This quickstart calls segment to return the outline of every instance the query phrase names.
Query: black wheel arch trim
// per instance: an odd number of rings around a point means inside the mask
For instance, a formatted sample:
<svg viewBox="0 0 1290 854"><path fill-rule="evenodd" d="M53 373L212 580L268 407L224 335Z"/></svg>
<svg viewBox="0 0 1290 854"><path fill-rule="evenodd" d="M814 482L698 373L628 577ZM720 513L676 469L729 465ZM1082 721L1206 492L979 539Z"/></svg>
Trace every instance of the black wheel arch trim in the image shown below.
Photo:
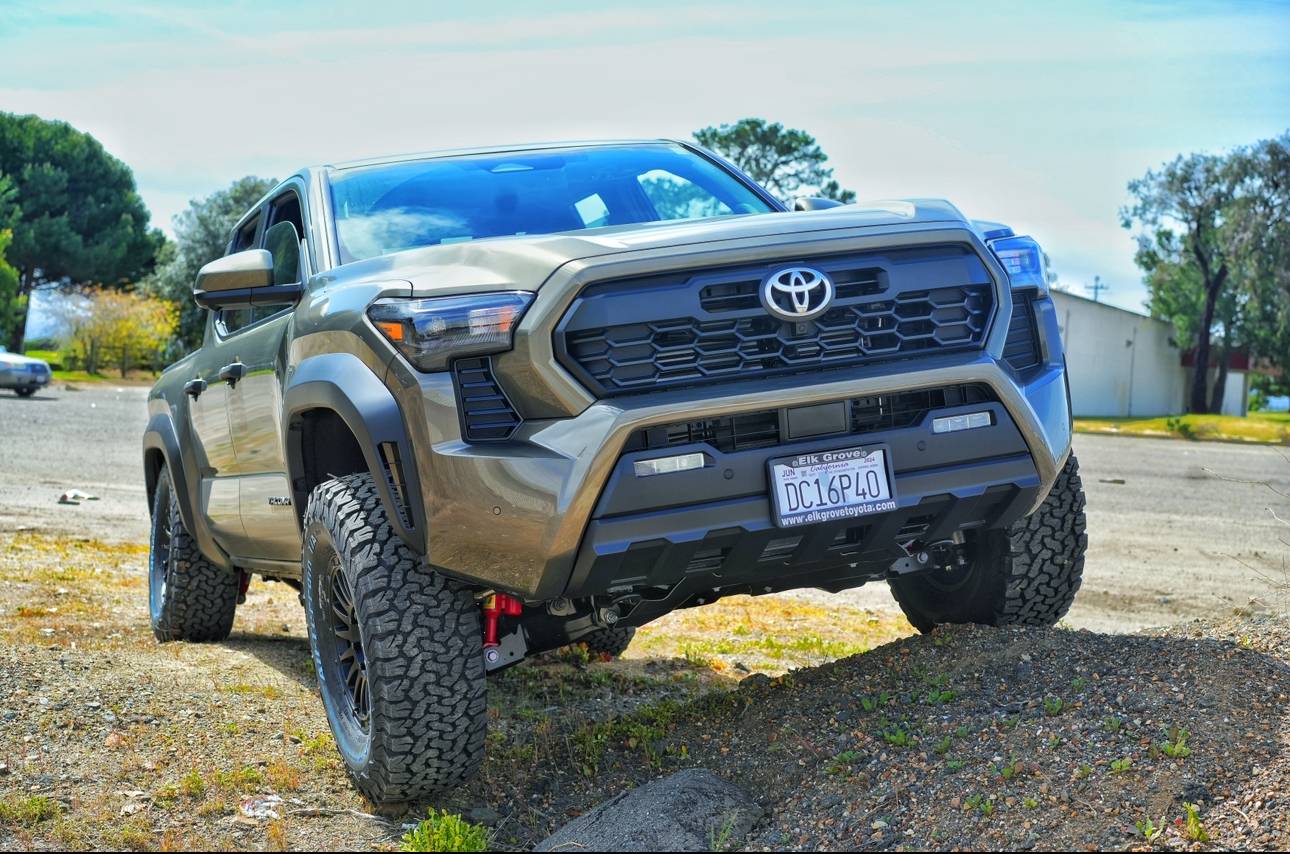
<svg viewBox="0 0 1290 854"><path fill-rule="evenodd" d="M328 410L336 414L356 438L391 525L402 540L418 554L425 554L425 516L413 452L401 411L393 395L372 370L356 356L348 353L330 353L307 358L298 365L283 391L283 416L287 443L286 454L288 471L298 520L302 519L308 500L301 430L303 415L312 410ZM380 449L388 443L396 446L398 471L393 471Z"/></svg>
<svg viewBox="0 0 1290 854"><path fill-rule="evenodd" d="M200 511L200 475L182 452L173 421L168 414L156 413L150 419L145 430L143 442L146 493L151 509L158 482L159 470L148 464L149 455L156 451L162 458L162 464L169 474L172 488L176 496L182 523L195 540L202 555L212 563L226 569L232 569L232 564L224 550L216 543Z"/></svg>

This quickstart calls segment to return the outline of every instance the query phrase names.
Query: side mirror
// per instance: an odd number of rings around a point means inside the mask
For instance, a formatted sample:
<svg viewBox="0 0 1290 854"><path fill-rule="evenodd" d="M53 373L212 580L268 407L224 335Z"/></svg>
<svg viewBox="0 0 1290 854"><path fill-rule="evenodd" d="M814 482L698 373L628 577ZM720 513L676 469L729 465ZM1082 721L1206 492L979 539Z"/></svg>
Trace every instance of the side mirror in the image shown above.
<svg viewBox="0 0 1290 854"><path fill-rule="evenodd" d="M798 197L793 200L793 211L798 212L820 210L841 206L843 203L833 199L822 198L818 197Z"/></svg>
<svg viewBox="0 0 1290 854"><path fill-rule="evenodd" d="M274 285L274 256L265 249L252 249L219 258L203 266L197 275L194 287L194 299L203 308L213 309L250 306L254 304L278 304L295 301L303 291L302 284Z"/></svg>
<svg viewBox="0 0 1290 854"><path fill-rule="evenodd" d="M270 286L273 282L273 261L271 253L262 249L253 249L232 254L212 261L202 267L197 275L194 287L194 298L199 305L205 308L217 308L251 304L252 290Z"/></svg>

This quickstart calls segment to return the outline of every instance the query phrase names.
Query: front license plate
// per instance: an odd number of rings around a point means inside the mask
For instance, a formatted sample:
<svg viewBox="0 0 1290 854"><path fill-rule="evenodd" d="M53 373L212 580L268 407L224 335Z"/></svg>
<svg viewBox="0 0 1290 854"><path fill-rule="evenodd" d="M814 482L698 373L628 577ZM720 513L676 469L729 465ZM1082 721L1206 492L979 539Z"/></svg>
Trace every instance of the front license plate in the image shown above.
<svg viewBox="0 0 1290 854"><path fill-rule="evenodd" d="M788 527L854 517L893 510L896 506L887 470L886 453L880 449L849 448L841 450L817 452L770 461L771 495L778 527Z"/></svg>

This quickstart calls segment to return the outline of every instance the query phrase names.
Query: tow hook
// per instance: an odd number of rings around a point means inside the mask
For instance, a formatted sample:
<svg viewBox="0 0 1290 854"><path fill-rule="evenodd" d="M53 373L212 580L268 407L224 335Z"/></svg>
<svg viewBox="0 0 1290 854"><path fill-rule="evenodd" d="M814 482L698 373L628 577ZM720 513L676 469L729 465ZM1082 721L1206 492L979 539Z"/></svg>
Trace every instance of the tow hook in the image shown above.
<svg viewBox="0 0 1290 854"><path fill-rule="evenodd" d="M238 570L239 576L239 587L236 602L239 605L245 604L252 574L244 570Z"/></svg>
<svg viewBox="0 0 1290 854"><path fill-rule="evenodd" d="M490 594L484 601L482 612L484 620L484 640L483 645L485 649L499 646L498 633L499 617L503 615L511 617L517 617L521 615L523 608L522 601L506 594Z"/></svg>

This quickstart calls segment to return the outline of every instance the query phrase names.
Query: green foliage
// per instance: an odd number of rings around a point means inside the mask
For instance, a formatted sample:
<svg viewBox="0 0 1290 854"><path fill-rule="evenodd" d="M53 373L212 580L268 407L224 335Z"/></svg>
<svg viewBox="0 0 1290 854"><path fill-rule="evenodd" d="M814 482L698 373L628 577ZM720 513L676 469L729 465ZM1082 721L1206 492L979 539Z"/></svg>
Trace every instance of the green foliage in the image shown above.
<svg viewBox="0 0 1290 854"><path fill-rule="evenodd" d="M480 852L489 850L489 833L486 827L472 824L462 819L460 815L431 810L427 818L402 837L401 850L407 852Z"/></svg>
<svg viewBox="0 0 1290 854"><path fill-rule="evenodd" d="M1121 731L1123 724L1122 719L1114 716L1105 716L1102 722L1104 731L1110 734L1117 734Z"/></svg>
<svg viewBox="0 0 1290 854"><path fill-rule="evenodd" d="M133 281L150 272L163 238L159 231L148 228L149 214L137 192L132 172L125 164L108 154L97 140L63 122L45 120L37 116L0 113L0 174L7 176L9 217L14 236L6 257L19 273L18 299L25 299L34 287L97 284L113 287ZM3 313L18 314L7 332L9 349L21 352L27 305L10 305ZM12 218L12 203L16 202L18 215Z"/></svg>
<svg viewBox="0 0 1290 854"><path fill-rule="evenodd" d="M176 303L181 307L176 343L179 351L169 355L177 356L200 346L204 332L205 312L195 304L191 295L197 272L208 262L224 255L232 229L238 219L276 184L276 180L247 176L202 199L191 200L188 208L173 219L175 242L167 245L159 257L156 273L141 284L151 294Z"/></svg>
<svg viewBox="0 0 1290 854"><path fill-rule="evenodd" d="M1163 827L1155 824L1150 817L1135 823L1137 829L1144 839L1149 842L1153 842L1159 838L1163 832Z"/></svg>
<svg viewBox="0 0 1290 854"><path fill-rule="evenodd" d="M12 241L13 233L11 229L1 229L0 234L0 343L8 343L12 338L13 331L25 316L27 297L20 293L20 283L18 271L6 259L6 252Z"/></svg>
<svg viewBox="0 0 1290 854"><path fill-rule="evenodd" d="M1128 772L1132 766L1132 760L1128 756L1123 758L1110 761L1110 769L1112 773L1119 774Z"/></svg>
<svg viewBox="0 0 1290 854"><path fill-rule="evenodd" d="M910 747L916 743L916 739L906 725L893 724L883 729L882 734L884 741L892 746L902 748Z"/></svg>
<svg viewBox="0 0 1290 854"><path fill-rule="evenodd" d="M1058 715L1069 708L1069 704L1065 703L1061 698L1054 696L1046 696L1043 701L1044 713L1048 716L1053 717Z"/></svg>
<svg viewBox="0 0 1290 854"><path fill-rule="evenodd" d="M1186 816L1185 821L1186 833L1189 840L1196 842L1206 842L1210 840L1210 836L1199 819L1199 807L1193 803L1185 803L1184 808Z"/></svg>
<svg viewBox="0 0 1290 854"><path fill-rule="evenodd" d="M1166 735L1166 740L1158 745L1159 750L1171 758L1181 759L1190 756L1192 750L1186 745L1190 734L1187 730L1175 727L1169 730Z"/></svg>
<svg viewBox="0 0 1290 854"><path fill-rule="evenodd" d="M834 757L826 767L826 773L832 775L836 775L848 770L853 763L862 757L862 754L856 751L848 750L841 753Z"/></svg>
<svg viewBox="0 0 1290 854"><path fill-rule="evenodd" d="M812 135L802 130L789 128L758 118L744 118L735 123L703 128L694 132L694 138L702 145L724 156L777 197L785 200L802 195L815 195L847 202L855 201L855 192L842 188L833 177L833 169L825 165L828 159Z"/></svg>

